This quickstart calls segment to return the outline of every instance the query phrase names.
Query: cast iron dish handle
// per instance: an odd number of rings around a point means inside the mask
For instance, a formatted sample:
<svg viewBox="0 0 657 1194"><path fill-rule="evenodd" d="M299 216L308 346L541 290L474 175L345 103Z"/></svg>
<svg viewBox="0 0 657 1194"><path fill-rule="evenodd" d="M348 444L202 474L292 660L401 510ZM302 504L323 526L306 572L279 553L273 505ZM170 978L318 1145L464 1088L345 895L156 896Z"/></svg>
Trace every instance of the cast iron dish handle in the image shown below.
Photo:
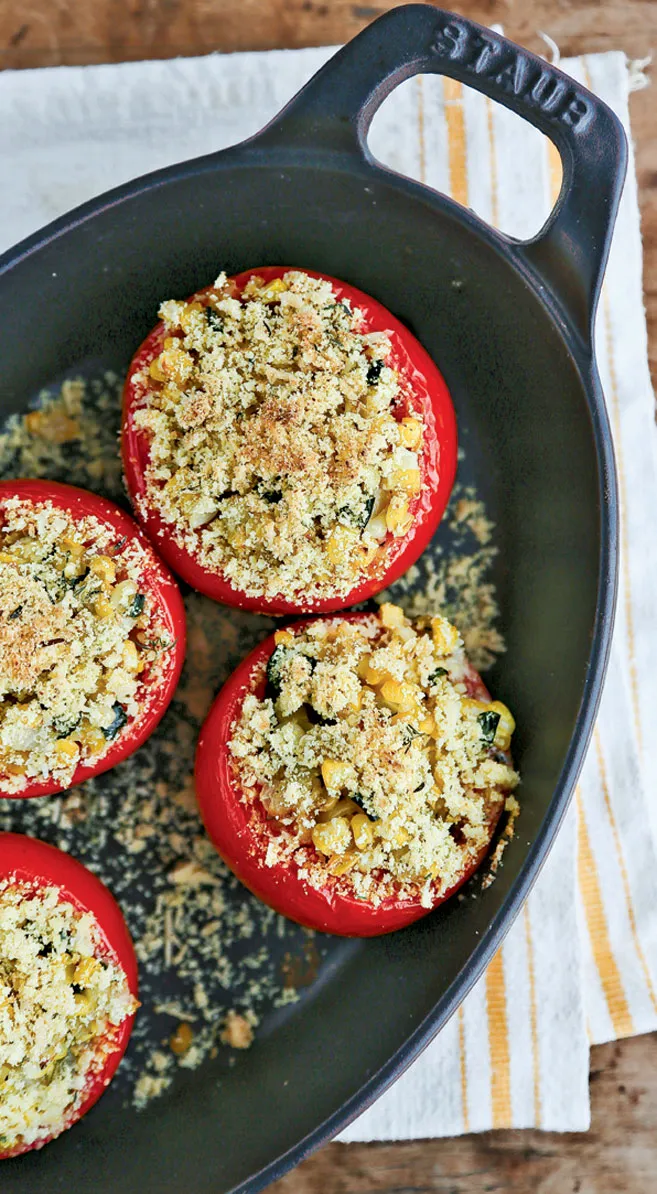
<svg viewBox="0 0 657 1194"><path fill-rule="evenodd" d="M607 105L555 67L477 23L430 6L415 4L393 9L363 31L323 67L257 139L268 147L307 148L362 155L372 163L366 137L374 114L391 91L403 80L420 73L441 73L466 83L524 117L555 142L563 162L563 180L559 198L546 224L532 241L519 242L496 233L555 293L568 318L589 347L592 340L592 322L625 172L627 149L622 125Z"/></svg>

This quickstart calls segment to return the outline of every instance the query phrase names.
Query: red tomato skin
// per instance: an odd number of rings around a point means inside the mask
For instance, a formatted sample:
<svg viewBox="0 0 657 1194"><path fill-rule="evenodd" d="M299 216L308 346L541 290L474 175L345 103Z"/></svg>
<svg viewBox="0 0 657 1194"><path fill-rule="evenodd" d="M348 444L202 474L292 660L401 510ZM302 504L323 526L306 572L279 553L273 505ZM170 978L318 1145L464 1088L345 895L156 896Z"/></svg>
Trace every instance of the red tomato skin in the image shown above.
<svg viewBox="0 0 657 1194"><path fill-rule="evenodd" d="M138 977L137 962L132 941L120 908L106 886L80 862L55 847L24 835L2 832L0 836L0 880L8 879L33 885L35 890L47 886L55 886L61 889L60 899L72 905L79 911L93 913L103 937L103 955L109 957L123 969L132 995L136 998L138 994ZM85 1115L103 1094L112 1079L127 1048L135 1018L134 1014L122 1022L115 1034L116 1046L108 1056L103 1067L92 1080L83 1102L65 1127L70 1127ZM42 1147L55 1137L48 1136L28 1145L21 1145L0 1154L1 1161Z"/></svg>
<svg viewBox="0 0 657 1194"><path fill-rule="evenodd" d="M239 714L245 697L250 691L262 699L265 687L264 668L275 646L273 634L256 647L241 663L220 691L201 730L196 754L195 783L198 802L207 832L224 861L251 892L278 912L308 928L346 937L366 937L382 935L407 926L426 915L456 892L480 865L489 850L486 845L454 886L434 899L431 908L424 907L417 898L390 898L375 906L356 897L336 892L334 881L319 891L299 878L294 863L265 866L262 843L255 835L250 823L252 807L241 801L239 788L227 746L233 725ZM491 700L481 678L473 669L468 683L469 695L484 700ZM259 800L254 810L259 823L272 824ZM340 616L351 621L372 619L372 614L357 613ZM294 632L300 631L315 619L304 619L287 627Z"/></svg>
<svg viewBox="0 0 657 1194"><path fill-rule="evenodd" d="M302 271L310 276L330 281L339 300L345 298L366 312L367 331L391 331L393 335L392 363L403 367L412 380L413 394L412 408L423 413L425 429L422 465L422 491L410 508L415 520L407 536L388 540L388 561L384 571L373 573L346 595L318 600L253 597L234 587L226 578L200 565L193 554L174 543L167 524L146 501L144 472L149 457L146 436L135 428L132 415L139 393L133 374L148 366L161 351L165 334L162 322L154 328L133 357L124 388L122 431L122 453L126 483L136 516L168 565L195 589L224 604L273 615L332 612L366 600L399 578L422 554L439 525L453 487L457 460L457 430L454 410L446 382L426 350L399 320L372 297L340 280L307 268ZM269 266L246 270L231 279L237 295L254 274L269 282L296 267ZM190 297L201 298L211 286Z"/></svg>
<svg viewBox="0 0 657 1194"><path fill-rule="evenodd" d="M73 519L91 516L111 525L117 531L117 540L124 537L137 542L147 551L152 561L139 579L145 590L156 598L165 625L175 644L167 654L168 664L161 681L148 697L148 709L119 738L116 744L97 762L80 764L66 787L53 780L30 783L18 793L0 792L1 799L22 799L53 795L64 791L112 768L135 752L150 736L162 718L173 696L184 663L186 634L184 606L177 583L169 570L157 556L152 546L134 520L115 504L88 491L56 482L35 480L0 481L0 512L8 499L15 498L36 503L50 502L56 507L71 514ZM142 695L147 696L147 688Z"/></svg>

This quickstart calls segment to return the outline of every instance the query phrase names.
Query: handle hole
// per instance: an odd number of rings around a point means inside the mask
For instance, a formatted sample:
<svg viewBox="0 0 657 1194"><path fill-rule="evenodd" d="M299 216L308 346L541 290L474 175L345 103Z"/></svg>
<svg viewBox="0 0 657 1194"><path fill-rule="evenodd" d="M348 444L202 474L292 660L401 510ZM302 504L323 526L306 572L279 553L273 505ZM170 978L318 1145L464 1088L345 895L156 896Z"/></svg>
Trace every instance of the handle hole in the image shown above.
<svg viewBox="0 0 657 1194"><path fill-rule="evenodd" d="M473 89L445 76L419 75L399 85L376 112L368 136L369 149L378 160L394 170L425 183L457 200L503 233L524 241L537 235L551 213L560 190L562 175L561 160L554 144L526 120ZM391 142L396 146L392 154L389 149Z"/></svg>

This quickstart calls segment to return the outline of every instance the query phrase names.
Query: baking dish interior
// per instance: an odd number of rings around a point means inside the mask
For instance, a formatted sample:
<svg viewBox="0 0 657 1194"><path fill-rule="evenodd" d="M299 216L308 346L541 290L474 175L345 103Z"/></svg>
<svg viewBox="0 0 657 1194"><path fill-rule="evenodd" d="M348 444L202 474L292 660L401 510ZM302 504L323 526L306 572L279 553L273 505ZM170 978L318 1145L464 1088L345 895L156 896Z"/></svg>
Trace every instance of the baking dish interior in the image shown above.
<svg viewBox="0 0 657 1194"><path fill-rule="evenodd" d="M507 650L495 667L490 686L514 711L519 726L513 743L522 777L520 829L495 883L475 898L455 899L419 925L386 939L331 943L320 976L296 1005L277 1011L262 1025L257 1045L230 1068L219 1061L178 1077L171 1091L138 1116L109 1095L80 1126L44 1151L2 1168L4 1194L40 1190L146 1191L221 1194L269 1165L327 1121L356 1111L355 1095L366 1083L373 1096L382 1066L388 1080L445 1017L477 969L514 906L518 887L536 866L546 820L563 812L564 798L555 803L589 675L604 536L601 466L587 390L585 351L579 353L501 245L445 199L365 163L351 171L324 159L268 166L255 154L226 155L163 175L152 188L108 202L92 217L74 218L8 265L0 281L2 416L23 408L38 389L90 359L122 369L154 321L160 299L189 294L219 274L266 263L308 266L344 279L375 296L410 327L439 364L454 399L467 469L497 525L496 583Z"/></svg>

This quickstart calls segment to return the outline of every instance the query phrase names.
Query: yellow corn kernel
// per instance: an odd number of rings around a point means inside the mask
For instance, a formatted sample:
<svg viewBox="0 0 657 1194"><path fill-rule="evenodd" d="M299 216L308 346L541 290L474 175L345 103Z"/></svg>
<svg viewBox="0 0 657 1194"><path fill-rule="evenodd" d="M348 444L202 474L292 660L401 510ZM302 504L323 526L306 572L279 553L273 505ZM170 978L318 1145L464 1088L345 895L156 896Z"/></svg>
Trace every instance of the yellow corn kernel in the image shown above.
<svg viewBox="0 0 657 1194"><path fill-rule="evenodd" d="M374 544L369 546L359 546L357 554L358 563L360 564L361 568L367 568L377 555L379 548L379 544Z"/></svg>
<svg viewBox="0 0 657 1194"><path fill-rule="evenodd" d="M195 301L185 305L179 317L179 322L184 331L188 332L193 325L197 313L203 310L202 303Z"/></svg>
<svg viewBox="0 0 657 1194"><path fill-rule="evenodd" d="M413 523L413 517L409 512L407 498L398 495L392 497L385 513L385 517L387 529L396 537L400 537L408 533Z"/></svg>
<svg viewBox="0 0 657 1194"><path fill-rule="evenodd" d="M64 536L61 541L61 547L63 551L74 559L79 560L85 553L85 549L84 545L76 540Z"/></svg>
<svg viewBox="0 0 657 1194"><path fill-rule="evenodd" d="M510 744L513 733L516 727L515 719L506 705L499 701L492 701L486 708L490 711L498 713L500 718L495 735L494 741L494 745L502 750L507 750Z"/></svg>
<svg viewBox="0 0 657 1194"><path fill-rule="evenodd" d="M274 637L276 646L282 645L288 647L294 644L294 635L288 630L279 630L281 631L276 631Z"/></svg>
<svg viewBox="0 0 657 1194"><path fill-rule="evenodd" d="M330 858L327 867L331 874L337 877L348 873L353 867L356 861L356 853L348 850L347 852L341 855L337 854Z"/></svg>
<svg viewBox="0 0 657 1194"><path fill-rule="evenodd" d="M149 376L154 380L161 382L165 382L167 379L167 375L164 370L161 361L161 357L158 357L152 361L149 367Z"/></svg>
<svg viewBox="0 0 657 1194"><path fill-rule="evenodd" d="M142 670L142 662L137 648L132 640L127 640L124 644L122 650L122 661L124 668L128 671L138 673Z"/></svg>
<svg viewBox="0 0 657 1194"><path fill-rule="evenodd" d="M391 480L391 486L395 489L400 489L411 494L416 494L420 492L421 488L421 474L419 469L415 468L409 468L405 469L397 469L393 472Z"/></svg>
<svg viewBox="0 0 657 1194"><path fill-rule="evenodd" d="M387 680L380 689L381 697L390 707L399 712L409 712L415 709L418 702L419 690L417 686L406 682L401 682L394 680Z"/></svg>
<svg viewBox="0 0 657 1194"><path fill-rule="evenodd" d="M389 602L383 602L379 608L379 614L382 624L388 628L397 628L406 625L406 618L402 608Z"/></svg>
<svg viewBox="0 0 657 1194"><path fill-rule="evenodd" d="M288 287L282 278L274 278L262 291L260 297L265 301L270 301L274 300L282 293L287 291Z"/></svg>
<svg viewBox="0 0 657 1194"><path fill-rule="evenodd" d="M73 972L72 981L76 984L82 986L88 986L101 968L101 964L95 957L85 957L80 959Z"/></svg>
<svg viewBox="0 0 657 1194"><path fill-rule="evenodd" d="M435 652L440 657L445 657L450 655L457 647L459 640L459 633L456 627L442 617L436 616L431 619L432 636Z"/></svg>
<svg viewBox="0 0 657 1194"><path fill-rule="evenodd" d="M405 417L399 425L400 442L404 447L413 450L419 447L422 441L423 430L422 425L417 419L410 417Z"/></svg>
<svg viewBox="0 0 657 1194"><path fill-rule="evenodd" d="M101 752L107 745L107 740L102 732L99 728L86 724L80 730L77 735L80 742L86 749L88 753L93 754Z"/></svg>
<svg viewBox="0 0 657 1194"><path fill-rule="evenodd" d="M7 763L3 766L3 770L9 775L16 776L24 775L26 769L23 765Z"/></svg>
<svg viewBox="0 0 657 1194"><path fill-rule="evenodd" d="M116 566L113 560L108 556L104 555L94 556L90 563L90 570L92 574L98 576L105 584L113 584L116 574Z"/></svg>
<svg viewBox="0 0 657 1194"><path fill-rule="evenodd" d="M77 757L79 748L76 742L69 738L58 740L55 744L55 752L64 763Z"/></svg>
<svg viewBox="0 0 657 1194"><path fill-rule="evenodd" d="M344 817L339 816L324 824L316 824L312 831L312 841L317 850L327 856L335 854L343 854L351 846L353 839L349 821Z"/></svg>
<svg viewBox="0 0 657 1194"><path fill-rule="evenodd" d="M361 687L358 692L355 698L349 702L347 708L354 712L358 712L362 709L363 691Z"/></svg>
<svg viewBox="0 0 657 1194"><path fill-rule="evenodd" d="M177 346L180 342L177 337L170 336L170 337L165 338L163 346L165 350L171 349Z"/></svg>
<svg viewBox="0 0 657 1194"><path fill-rule="evenodd" d="M359 661L357 668L357 672L360 679L372 686L376 686L388 678L388 673L375 670L371 665L371 655L364 655Z"/></svg>
<svg viewBox="0 0 657 1194"><path fill-rule="evenodd" d="M490 703L477 700L473 698L465 697L461 699L461 710L466 715L478 716L483 712L488 711L491 707Z"/></svg>
<svg viewBox="0 0 657 1194"><path fill-rule="evenodd" d="M431 735L436 731L436 724L433 717L430 713L419 721L418 726L419 731L424 734Z"/></svg>
<svg viewBox="0 0 657 1194"><path fill-rule="evenodd" d="M0 563L10 563L16 559L13 553L2 551L4 552L0 552Z"/></svg>
<svg viewBox="0 0 657 1194"><path fill-rule="evenodd" d="M361 850L365 850L372 844L374 837L374 826L365 813L360 813L351 818L351 829L357 847Z"/></svg>
<svg viewBox="0 0 657 1194"><path fill-rule="evenodd" d="M337 760L326 759L322 764L321 769L322 778L326 787L330 791L339 790L345 783L350 773L350 769L347 763Z"/></svg>
<svg viewBox="0 0 657 1194"><path fill-rule="evenodd" d="M104 619L111 617L114 613L114 608L106 596L100 594L94 602L94 612L99 618Z"/></svg>
<svg viewBox="0 0 657 1194"><path fill-rule="evenodd" d="M176 347L175 349L167 350L162 354L163 359L162 366L169 379L179 386L183 385L193 371L193 361L189 354L182 349Z"/></svg>
<svg viewBox="0 0 657 1194"><path fill-rule="evenodd" d="M359 538L359 532L355 529L339 525L335 527L327 541L326 548L329 559L332 563L337 564L342 563L345 557L350 555Z"/></svg>
<svg viewBox="0 0 657 1194"><path fill-rule="evenodd" d="M404 846L409 842L410 838L408 831L402 827L396 832L394 840L395 846L400 847Z"/></svg>
<svg viewBox="0 0 657 1194"><path fill-rule="evenodd" d="M120 582L113 587L110 596L111 603L114 608L118 610L126 609L132 602L138 591L138 586L131 580L127 579Z"/></svg>

